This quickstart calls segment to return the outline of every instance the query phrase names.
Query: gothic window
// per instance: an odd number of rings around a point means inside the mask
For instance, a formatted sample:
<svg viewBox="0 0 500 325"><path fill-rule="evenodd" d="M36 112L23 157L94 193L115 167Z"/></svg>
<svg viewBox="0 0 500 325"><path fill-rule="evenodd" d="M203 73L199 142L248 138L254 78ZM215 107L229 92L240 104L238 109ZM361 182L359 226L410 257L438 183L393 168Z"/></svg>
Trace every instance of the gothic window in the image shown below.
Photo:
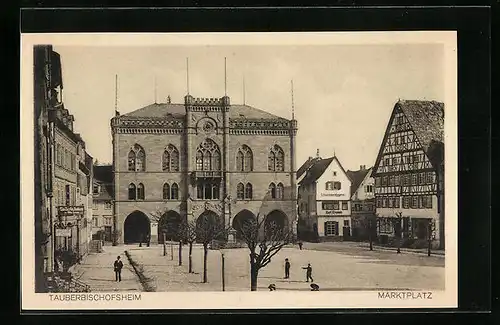
<svg viewBox="0 0 500 325"><path fill-rule="evenodd" d="M165 183L163 187L163 199L165 200L169 200L171 198L170 195L170 185L166 183Z"/></svg>
<svg viewBox="0 0 500 325"><path fill-rule="evenodd" d="M221 156L220 151L218 145L214 141L210 139L206 139L198 146L196 156L196 170L220 170L221 166Z"/></svg>
<svg viewBox="0 0 500 325"><path fill-rule="evenodd" d="M269 154L268 159L268 170L270 171L274 171L275 169L275 159L276 161L275 153L271 151Z"/></svg>
<svg viewBox="0 0 500 325"><path fill-rule="evenodd" d="M269 154L268 159L268 170L271 171L284 171L284 153L283 149L279 146L278 145L274 145Z"/></svg>
<svg viewBox="0 0 500 325"><path fill-rule="evenodd" d="M245 187L245 199L252 199L253 190L252 185L253 184L247 183Z"/></svg>
<svg viewBox="0 0 500 325"><path fill-rule="evenodd" d="M240 171L252 171L253 169L253 154L251 150L248 146L244 145L238 150L237 157L237 170Z"/></svg>
<svg viewBox="0 0 500 325"><path fill-rule="evenodd" d="M136 155L134 151L132 150L131 150L128 155L128 171L135 171L135 163Z"/></svg>
<svg viewBox="0 0 500 325"><path fill-rule="evenodd" d="M131 200L136 200L136 187L132 182L128 187L128 199Z"/></svg>
<svg viewBox="0 0 500 325"><path fill-rule="evenodd" d="M244 171L244 154L243 154L240 149L237 154L236 160L237 170L238 171Z"/></svg>
<svg viewBox="0 0 500 325"><path fill-rule="evenodd" d="M276 187L276 198L279 199L283 199L284 195L284 187L282 183L279 183Z"/></svg>
<svg viewBox="0 0 500 325"><path fill-rule="evenodd" d="M240 182L237 186L237 199L243 200L244 198L244 185L241 183Z"/></svg>
<svg viewBox="0 0 500 325"><path fill-rule="evenodd" d="M162 169L164 171L169 171L174 172L179 171L179 153L176 147L170 144L165 149L163 154Z"/></svg>
<svg viewBox="0 0 500 325"><path fill-rule="evenodd" d="M145 153L143 148L136 144L130 151L128 155L128 170L131 171L145 171Z"/></svg>
<svg viewBox="0 0 500 325"><path fill-rule="evenodd" d="M198 151L196 155L196 170L203 170L203 156L201 151Z"/></svg>
<svg viewBox="0 0 500 325"><path fill-rule="evenodd" d="M174 200L178 200L179 198L179 188L177 184L175 183L173 183L171 187L171 199Z"/></svg>
<svg viewBox="0 0 500 325"><path fill-rule="evenodd" d="M275 199L276 197L276 185L273 183L272 182L269 186L269 190L271 195L271 198Z"/></svg>
<svg viewBox="0 0 500 325"><path fill-rule="evenodd" d="M141 183L139 183L137 187L137 199L140 200L144 200L145 195L144 192L144 185Z"/></svg>

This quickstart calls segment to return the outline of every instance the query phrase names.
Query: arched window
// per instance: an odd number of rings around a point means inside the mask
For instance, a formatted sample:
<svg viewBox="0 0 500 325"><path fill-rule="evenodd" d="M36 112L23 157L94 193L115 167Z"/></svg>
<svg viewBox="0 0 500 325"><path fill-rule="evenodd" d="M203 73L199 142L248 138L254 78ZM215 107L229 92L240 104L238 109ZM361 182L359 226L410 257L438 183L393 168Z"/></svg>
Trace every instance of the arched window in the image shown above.
<svg viewBox="0 0 500 325"><path fill-rule="evenodd" d="M253 184L247 183L245 187L245 199L252 199L253 190L252 185Z"/></svg>
<svg viewBox="0 0 500 325"><path fill-rule="evenodd" d="M179 171L179 153L176 147L170 144L165 149L163 154L162 165L162 170L165 171L169 171L174 172Z"/></svg>
<svg viewBox="0 0 500 325"><path fill-rule="evenodd" d="M136 187L132 182L128 187L128 199L131 200L136 200Z"/></svg>
<svg viewBox="0 0 500 325"><path fill-rule="evenodd" d="M213 140L209 139L206 139L198 146L196 154L196 170L220 170L221 166L221 156L219 148L217 144Z"/></svg>
<svg viewBox="0 0 500 325"><path fill-rule="evenodd" d="M276 188L276 198L279 199L283 199L284 197L284 187L282 183L279 183Z"/></svg>
<svg viewBox="0 0 500 325"><path fill-rule="evenodd" d="M146 160L144 149L140 146L136 144L130 151L128 155L128 170L131 171L145 171L145 158Z"/></svg>
<svg viewBox="0 0 500 325"><path fill-rule="evenodd" d="M244 185L241 183L240 182L237 186L237 199L243 200L244 198Z"/></svg>
<svg viewBox="0 0 500 325"><path fill-rule="evenodd" d="M132 150L131 150L128 155L128 171L135 171L135 167L136 155L134 151Z"/></svg>
<svg viewBox="0 0 500 325"><path fill-rule="evenodd" d="M144 186L141 182L139 185L138 183L137 190L137 199L140 200L144 200L145 195Z"/></svg>
<svg viewBox="0 0 500 325"><path fill-rule="evenodd" d="M213 184L212 187L212 199L219 199L219 184Z"/></svg>
<svg viewBox="0 0 500 325"><path fill-rule="evenodd" d="M179 198L179 189L177 184L175 183L173 183L171 187L171 199L174 200L178 200Z"/></svg>
<svg viewBox="0 0 500 325"><path fill-rule="evenodd" d="M271 171L284 171L284 153L283 149L279 146L278 145L274 145L269 154L268 159L268 170Z"/></svg>
<svg viewBox="0 0 500 325"><path fill-rule="evenodd" d="M275 199L276 197L276 185L273 183L272 182L269 186L269 190L271 194L271 198Z"/></svg>
<svg viewBox="0 0 500 325"><path fill-rule="evenodd" d="M237 159L237 170L240 171L252 171L253 169L253 154L251 150L248 146L244 145L239 149L238 148Z"/></svg>
<svg viewBox="0 0 500 325"><path fill-rule="evenodd" d="M242 150L238 150L237 157L236 156L236 161L237 171L244 171L244 156L243 152L240 151Z"/></svg>
<svg viewBox="0 0 500 325"><path fill-rule="evenodd" d="M163 187L163 199L165 200L169 200L171 198L170 195L170 187L168 183L165 183Z"/></svg>

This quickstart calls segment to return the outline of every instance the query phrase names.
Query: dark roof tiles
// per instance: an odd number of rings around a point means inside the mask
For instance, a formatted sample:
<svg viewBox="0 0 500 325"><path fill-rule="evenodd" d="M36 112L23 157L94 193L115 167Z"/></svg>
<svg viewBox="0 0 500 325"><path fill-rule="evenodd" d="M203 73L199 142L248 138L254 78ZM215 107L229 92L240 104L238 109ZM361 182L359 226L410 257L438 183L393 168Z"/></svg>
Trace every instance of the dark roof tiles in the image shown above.
<svg viewBox="0 0 500 325"><path fill-rule="evenodd" d="M368 173L372 174L371 173L372 168L367 168L369 169L362 169L355 171L351 171L349 170L346 172L348 176L351 180L351 196L353 195L360 186Z"/></svg>

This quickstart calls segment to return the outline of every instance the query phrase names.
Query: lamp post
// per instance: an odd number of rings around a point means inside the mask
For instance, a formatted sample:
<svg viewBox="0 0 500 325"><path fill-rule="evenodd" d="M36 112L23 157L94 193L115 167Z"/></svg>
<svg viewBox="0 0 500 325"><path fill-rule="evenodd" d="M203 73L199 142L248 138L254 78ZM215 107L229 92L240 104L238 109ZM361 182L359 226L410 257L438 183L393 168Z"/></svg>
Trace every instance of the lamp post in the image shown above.
<svg viewBox="0 0 500 325"><path fill-rule="evenodd" d="M225 254L224 250L220 249L221 257L221 266L222 284L222 291L225 291Z"/></svg>

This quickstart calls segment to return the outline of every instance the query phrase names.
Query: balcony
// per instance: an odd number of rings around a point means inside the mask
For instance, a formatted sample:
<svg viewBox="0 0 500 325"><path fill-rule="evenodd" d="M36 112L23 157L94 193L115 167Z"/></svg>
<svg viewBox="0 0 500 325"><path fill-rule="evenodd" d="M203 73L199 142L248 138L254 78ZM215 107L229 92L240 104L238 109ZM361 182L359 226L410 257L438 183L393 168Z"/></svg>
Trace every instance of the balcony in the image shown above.
<svg viewBox="0 0 500 325"><path fill-rule="evenodd" d="M194 170L193 175L195 179L213 179L222 178L222 172L220 171L195 171Z"/></svg>

